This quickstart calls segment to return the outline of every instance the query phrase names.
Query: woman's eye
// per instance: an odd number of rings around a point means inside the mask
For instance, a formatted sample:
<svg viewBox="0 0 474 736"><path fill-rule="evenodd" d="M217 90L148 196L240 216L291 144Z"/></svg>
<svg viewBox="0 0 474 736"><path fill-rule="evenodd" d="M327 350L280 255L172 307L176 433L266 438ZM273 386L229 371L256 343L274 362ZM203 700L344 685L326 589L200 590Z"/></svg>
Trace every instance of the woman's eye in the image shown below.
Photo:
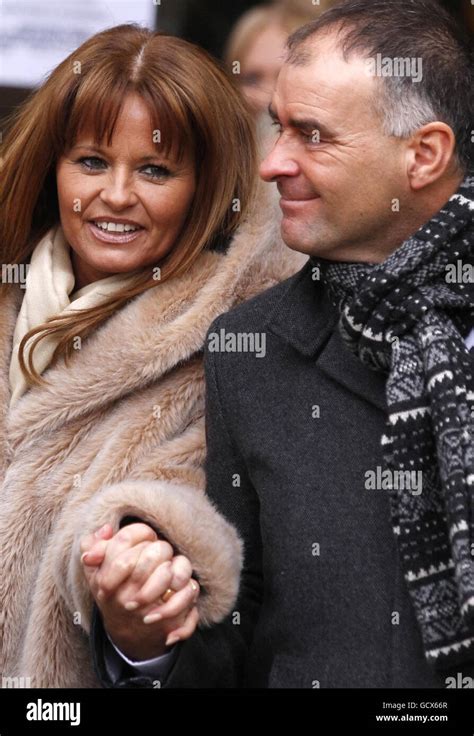
<svg viewBox="0 0 474 736"><path fill-rule="evenodd" d="M249 86L256 87L260 85L262 80L260 76L254 73L245 74L241 75L240 80L240 84L244 86Z"/></svg>
<svg viewBox="0 0 474 736"><path fill-rule="evenodd" d="M166 166L160 165L148 165L141 170L148 176L155 179L164 178L170 175L170 170Z"/></svg>
<svg viewBox="0 0 474 736"><path fill-rule="evenodd" d="M105 169L107 165L105 161L98 157L81 157L77 162L88 171L99 171ZM147 176L154 179L160 179L169 176L170 171L166 166L160 165L147 165L140 170Z"/></svg>
<svg viewBox="0 0 474 736"><path fill-rule="evenodd" d="M88 170L99 170L105 168L105 162L101 159L97 157L81 157L78 161L81 165Z"/></svg>
<svg viewBox="0 0 474 736"><path fill-rule="evenodd" d="M272 121L271 125L274 127L275 125L277 128L277 132L280 133L282 132L282 127L280 122L278 121Z"/></svg>

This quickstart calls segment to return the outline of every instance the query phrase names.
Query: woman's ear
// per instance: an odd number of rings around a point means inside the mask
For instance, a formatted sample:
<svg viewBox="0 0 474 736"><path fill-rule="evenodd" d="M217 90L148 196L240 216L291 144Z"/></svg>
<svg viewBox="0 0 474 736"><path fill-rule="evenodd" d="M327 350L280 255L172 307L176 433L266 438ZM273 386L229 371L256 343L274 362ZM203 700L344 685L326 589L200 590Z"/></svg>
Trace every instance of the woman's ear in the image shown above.
<svg viewBox="0 0 474 736"><path fill-rule="evenodd" d="M454 156L456 143L455 136L449 125L439 121L426 124L417 130L408 143L407 149L408 163L408 176L412 189L418 190L440 179L450 167L456 167Z"/></svg>

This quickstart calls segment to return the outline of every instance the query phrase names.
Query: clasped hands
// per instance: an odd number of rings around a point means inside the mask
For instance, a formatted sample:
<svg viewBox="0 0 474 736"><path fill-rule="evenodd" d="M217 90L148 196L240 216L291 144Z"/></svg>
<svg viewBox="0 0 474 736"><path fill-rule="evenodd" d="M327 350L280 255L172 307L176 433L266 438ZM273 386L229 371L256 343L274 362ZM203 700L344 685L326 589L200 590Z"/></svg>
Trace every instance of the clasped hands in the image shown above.
<svg viewBox="0 0 474 736"><path fill-rule="evenodd" d="M101 613L105 628L113 642L129 658L135 660L151 659L166 653L168 647L180 640L185 640L193 634L198 623L199 615L196 605L200 591L199 584L192 577L192 567L188 558L182 555L175 555L172 546L164 540L160 540L154 530L145 523L133 523L122 528L114 534L112 526L107 524L97 531L84 537L81 541L81 559L85 576L93 596Z"/></svg>

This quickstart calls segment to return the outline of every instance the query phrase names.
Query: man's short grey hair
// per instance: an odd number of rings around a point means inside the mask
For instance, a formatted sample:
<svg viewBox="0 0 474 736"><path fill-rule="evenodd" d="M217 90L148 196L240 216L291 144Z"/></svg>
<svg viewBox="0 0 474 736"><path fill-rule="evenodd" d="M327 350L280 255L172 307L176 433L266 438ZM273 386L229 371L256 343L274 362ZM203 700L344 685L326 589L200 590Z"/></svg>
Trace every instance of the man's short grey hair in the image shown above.
<svg viewBox="0 0 474 736"><path fill-rule="evenodd" d="M410 87L398 77L385 77L382 88L382 95L375 97L375 105L383 120L383 129L385 134L406 139L424 125L439 119L433 106L423 93L415 84Z"/></svg>
<svg viewBox="0 0 474 736"><path fill-rule="evenodd" d="M448 12L443 9L436 0L346 0L322 14L318 19L300 28L291 35L287 42L288 52L286 62L295 65L307 65L314 55L318 35L334 33L346 61L353 54L361 54L368 59L409 60L421 59L422 75L420 80L413 81L411 76L401 74L381 77L375 100L375 109L380 114L385 134L402 138L411 137L421 126L434 121L443 121L452 128L456 140L455 161L463 173L473 170L473 144L474 130L473 97L474 77L472 44Z"/></svg>

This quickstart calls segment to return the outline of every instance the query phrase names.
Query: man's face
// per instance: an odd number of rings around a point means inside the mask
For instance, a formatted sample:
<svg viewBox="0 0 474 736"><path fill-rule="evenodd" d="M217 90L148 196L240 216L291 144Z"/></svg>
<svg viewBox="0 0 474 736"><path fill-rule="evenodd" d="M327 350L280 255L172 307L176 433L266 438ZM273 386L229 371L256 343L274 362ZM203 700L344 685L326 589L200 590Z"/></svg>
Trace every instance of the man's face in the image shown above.
<svg viewBox="0 0 474 736"><path fill-rule="evenodd" d="M302 252L338 261L382 261L397 245L397 232L408 190L404 141L384 135L381 120L374 107L372 97L379 93L379 80L368 75L366 60L357 56L351 57L346 63L331 36L312 41L313 59L305 66L283 65L270 107L279 131L274 147L261 165L261 177L267 181L276 181L281 196L280 205L283 213L282 236L289 247ZM399 198L399 209L394 200Z"/></svg>

